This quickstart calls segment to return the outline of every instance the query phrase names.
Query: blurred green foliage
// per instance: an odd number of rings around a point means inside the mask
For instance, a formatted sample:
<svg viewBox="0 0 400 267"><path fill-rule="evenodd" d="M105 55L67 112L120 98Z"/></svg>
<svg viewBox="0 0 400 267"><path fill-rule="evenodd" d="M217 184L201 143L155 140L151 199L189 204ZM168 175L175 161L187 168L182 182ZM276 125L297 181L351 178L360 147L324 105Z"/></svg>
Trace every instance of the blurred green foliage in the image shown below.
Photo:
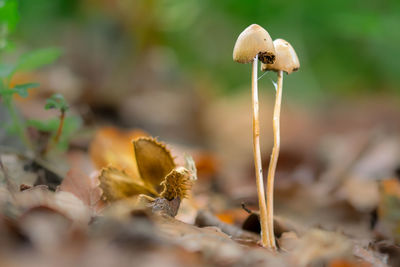
<svg viewBox="0 0 400 267"><path fill-rule="evenodd" d="M0 50L7 48L10 44L7 40L7 36L15 30L16 26L17 23L19 19L18 8L18 4L17 0L0 0Z"/></svg>
<svg viewBox="0 0 400 267"><path fill-rule="evenodd" d="M250 67L237 64L232 61L232 49L238 34L250 24L256 23L266 28L274 39L279 37L291 42L296 49L301 62L301 70L285 80L287 90L296 98L314 99L320 97L328 97L333 94L346 94L355 95L368 92L387 93L400 92L400 52L398 48L400 44L400 0L344 0L328 1L310 0L306 1L248 0L184 0L72 0L21 0L21 25L20 38L28 38L33 42L57 42L64 29L72 27L88 36L96 36L96 41L111 39L113 52L122 54L131 58L133 62L152 47L166 47L173 52L183 73L188 74L195 81L204 79L212 81L225 92L232 92L249 83ZM268 79L261 79L261 85L273 89ZM267 76L275 79L273 73ZM117 51L121 47L126 50ZM118 46L118 42L125 43Z"/></svg>
<svg viewBox="0 0 400 267"><path fill-rule="evenodd" d="M29 93L28 90L39 86L39 83L31 83L17 84L12 87L10 86L14 74L19 71L31 71L52 63L60 57L62 51L58 48L48 48L44 49L37 49L23 54L12 63L8 60L0 60L0 103L4 104L11 118L11 124L2 124L2 128L5 128L9 133L19 135L22 141L27 148L33 148L31 141L27 133L26 126L38 127L40 131L43 128L50 129L54 128L54 122L49 122L31 121L28 123L20 117L16 109L13 96L16 94L24 98L28 97ZM14 31L19 20L19 1L15 0L0 0L0 52L9 52L13 50L9 40L10 34ZM45 109L58 108L63 113L69 108L63 96L59 94L54 94L46 103ZM67 137L78 128L80 124L76 118L71 118L70 122L66 124L63 142L63 148L67 143ZM11 53L6 53L7 56Z"/></svg>
<svg viewBox="0 0 400 267"><path fill-rule="evenodd" d="M77 116L69 116L65 118L62 133L59 140L57 144L57 149L64 151L68 148L69 142L72 137L81 127L83 123L81 118ZM39 130L39 131L51 133L54 137L60 124L59 118L53 118L45 120L27 120L27 126L33 127Z"/></svg>

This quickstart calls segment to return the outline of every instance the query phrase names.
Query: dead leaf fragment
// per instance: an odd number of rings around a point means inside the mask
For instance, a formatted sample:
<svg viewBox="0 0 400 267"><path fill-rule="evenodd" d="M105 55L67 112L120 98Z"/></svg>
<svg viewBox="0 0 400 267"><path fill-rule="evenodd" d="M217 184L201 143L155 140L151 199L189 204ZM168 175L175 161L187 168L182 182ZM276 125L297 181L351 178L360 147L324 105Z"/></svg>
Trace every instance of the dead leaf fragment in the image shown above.
<svg viewBox="0 0 400 267"><path fill-rule="evenodd" d="M339 190L338 195L340 197L347 200L354 208L361 212L370 212L378 206L379 200L379 190L378 183L373 180L363 179L355 177L350 177L345 180L341 189Z"/></svg>
<svg viewBox="0 0 400 267"><path fill-rule="evenodd" d="M297 244L298 246L299 238L296 233L291 231L292 232L284 232L278 240L279 247L284 251L291 251L296 248Z"/></svg>
<svg viewBox="0 0 400 267"><path fill-rule="evenodd" d="M317 229L312 229L308 232L297 241L294 249L291 255L294 263L295 261L297 266L315 266L312 264L323 264L335 259L351 259L353 246L352 242L344 236L338 233L325 231Z"/></svg>
<svg viewBox="0 0 400 267"><path fill-rule="evenodd" d="M146 136L147 134L140 130L123 131L113 127L105 127L98 130L93 140L90 145L89 152L92 160L97 169L101 169L110 165L116 168L123 170L128 174L134 178L139 177L139 174L135 159L135 155L131 143L134 139L142 136Z"/></svg>
<svg viewBox="0 0 400 267"><path fill-rule="evenodd" d="M196 177L196 170L193 159L189 165L189 170L184 167L176 167L174 160L170 152L163 143L157 141L156 139L148 137L141 137L134 140L131 145L134 163L137 168L137 174L133 175L118 167L111 165L102 169L98 178L102 192L102 200L115 201L130 198L141 195L141 199L147 198L147 201L151 202L147 207L153 207L153 211L158 210L164 211L169 215L174 217L177 213L182 199L187 197L192 184L192 180Z"/></svg>
<svg viewBox="0 0 400 267"><path fill-rule="evenodd" d="M163 191L161 192L161 196L170 201L176 198L182 199L186 198L190 189L192 185L192 181L190 180L191 174L186 168L182 167L177 167L170 172L164 179L161 183L163 187Z"/></svg>
<svg viewBox="0 0 400 267"><path fill-rule="evenodd" d="M165 145L159 142L153 138L142 138L135 139L133 142L134 151L140 176L144 182L148 184L153 186L157 191L161 189L161 183L164 178L175 168L175 164L170 152Z"/></svg>
<svg viewBox="0 0 400 267"><path fill-rule="evenodd" d="M70 192L66 192L60 191L55 193L51 191L50 192L46 186L36 186L16 194L14 205L18 208L18 213L22 215L27 212L38 207L43 207L51 209L63 215L71 220L75 223L83 226L87 225L90 220L91 214L89 208L78 198Z"/></svg>
<svg viewBox="0 0 400 267"><path fill-rule="evenodd" d="M90 177L84 173L77 169L72 169L68 172L66 176L63 180L59 188L59 191L68 192L72 193L81 200L83 201L83 203L89 207L93 207L100 201L101 193L101 189L96 185L94 180Z"/></svg>
<svg viewBox="0 0 400 267"><path fill-rule="evenodd" d="M108 201L114 201L130 197L135 195L144 194L155 196L158 196L158 193L152 188L146 185L140 180L137 181L130 176L125 172L113 167L102 168L99 178L100 182L100 186L103 191L103 198Z"/></svg>

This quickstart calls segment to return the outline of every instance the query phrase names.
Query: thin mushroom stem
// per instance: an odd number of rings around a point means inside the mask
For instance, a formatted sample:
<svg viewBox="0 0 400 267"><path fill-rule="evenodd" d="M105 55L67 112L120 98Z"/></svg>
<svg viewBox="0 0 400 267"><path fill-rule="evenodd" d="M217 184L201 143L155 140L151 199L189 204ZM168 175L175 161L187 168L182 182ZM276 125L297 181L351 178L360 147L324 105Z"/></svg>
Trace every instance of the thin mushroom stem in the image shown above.
<svg viewBox="0 0 400 267"><path fill-rule="evenodd" d="M270 246L275 249L276 249L275 239L274 235L273 214L273 204L274 182L275 172L277 164L279 154L280 146L280 120L281 100L282 96L283 76L283 71L279 71L278 74L275 104L273 116L273 124L274 140L274 144L272 152L268 171L267 184L267 209L268 227L271 235L270 242Z"/></svg>
<svg viewBox="0 0 400 267"><path fill-rule="evenodd" d="M258 64L258 56L256 56L253 61L252 66L252 102L253 112L252 116L253 146L253 152L255 165L256 179L257 190L259 205L260 215L261 237L261 242L263 247L270 247L271 242L270 239L270 234L268 230L267 210L264 187L261 161L260 142L259 136L260 136L259 116L258 93L258 80L257 76Z"/></svg>

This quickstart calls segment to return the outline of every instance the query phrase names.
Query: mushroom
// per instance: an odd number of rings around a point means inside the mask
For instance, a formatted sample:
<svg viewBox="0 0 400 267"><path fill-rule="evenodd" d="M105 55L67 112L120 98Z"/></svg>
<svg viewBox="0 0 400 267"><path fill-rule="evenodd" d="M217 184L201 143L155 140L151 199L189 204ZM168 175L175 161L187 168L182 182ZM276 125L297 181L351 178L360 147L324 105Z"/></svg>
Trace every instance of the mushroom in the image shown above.
<svg viewBox="0 0 400 267"><path fill-rule="evenodd" d="M266 71L271 70L277 72L282 71L288 74L292 74L291 73L298 70L300 66L299 60L296 53L294 49L289 42L282 39L276 39L273 43L275 48L276 54L276 59L274 63L266 63L261 65L261 70Z"/></svg>
<svg viewBox="0 0 400 267"><path fill-rule="evenodd" d="M290 74L294 71L298 70L300 66L299 60L293 47L286 41L282 39L277 39L273 41L276 52L276 61L272 64L262 64L261 69L263 71L271 70L277 72L278 78L277 80L275 104L273 116L273 121L274 143L269 166L267 180L267 208L268 228L270 233L274 233L273 224L273 195L274 179L280 148L280 114L282 93L283 77L283 72ZM275 247L275 240L273 235L271 239L273 241L272 246Z"/></svg>
<svg viewBox="0 0 400 267"><path fill-rule="evenodd" d="M259 118L258 93L257 82L258 78L257 74L258 64L258 60L264 63L273 64L275 60L275 49L271 38L268 32L260 26L256 24L252 24L243 31L239 36L235 44L233 52L233 60L240 63L252 63L252 104L253 112L252 117L253 125L252 129L253 133L253 152L255 164L256 179L257 191L259 203L260 216L261 234L261 244L265 247L270 247L275 243L271 241L273 234L268 231L267 211L263 179L261 159L260 144L259 137L260 133Z"/></svg>

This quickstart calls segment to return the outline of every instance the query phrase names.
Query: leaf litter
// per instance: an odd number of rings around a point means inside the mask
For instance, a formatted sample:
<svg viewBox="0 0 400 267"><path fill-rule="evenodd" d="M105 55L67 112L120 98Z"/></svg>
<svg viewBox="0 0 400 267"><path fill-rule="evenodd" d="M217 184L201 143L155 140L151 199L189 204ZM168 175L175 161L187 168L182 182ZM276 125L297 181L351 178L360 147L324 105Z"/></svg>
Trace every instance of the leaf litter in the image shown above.
<svg viewBox="0 0 400 267"><path fill-rule="evenodd" d="M369 144L367 149L362 148L363 144L353 152L344 146L337 157L326 158L325 166L340 166L341 153L354 155L350 165L329 174L333 178L317 180L311 183L294 181L295 187L277 187L277 208L280 212L274 217L275 234L279 247L279 252L272 252L260 247L259 225L257 209L251 197L242 198L246 203L242 209L235 198L224 197L219 189L211 191L209 185L214 182L209 170L215 171L215 158L211 154L192 150L195 160L184 154L182 147L162 143L140 130L125 131L110 127L97 129L87 154L76 151L68 151L70 169L54 191L44 179L38 184L38 174L24 171L24 160L11 153L1 155L4 166L1 174L0 201L0 232L2 236L0 257L7 266L32 266L32 261L39 266L69 266L84 263L88 266L148 266L152 265L171 266L376 266L396 266L399 262L399 222L400 184L398 179L374 167L372 158L381 150L389 149L392 156L396 154L391 146L375 141ZM10 191L5 183L7 175L12 177L16 190ZM382 179L371 179L364 174L382 172ZM193 164L199 159L208 164ZM174 151L174 158L169 150Z"/></svg>

